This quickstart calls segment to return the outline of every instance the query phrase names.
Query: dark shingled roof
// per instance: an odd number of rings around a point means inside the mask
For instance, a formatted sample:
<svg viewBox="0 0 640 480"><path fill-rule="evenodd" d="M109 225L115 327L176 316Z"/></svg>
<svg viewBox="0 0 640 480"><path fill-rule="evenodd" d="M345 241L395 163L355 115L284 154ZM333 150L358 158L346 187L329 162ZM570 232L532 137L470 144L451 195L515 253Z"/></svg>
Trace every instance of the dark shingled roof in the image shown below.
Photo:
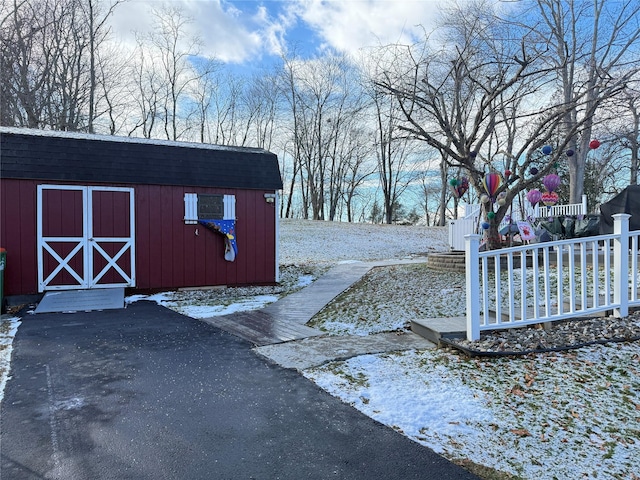
<svg viewBox="0 0 640 480"><path fill-rule="evenodd" d="M276 154L261 149L219 146L206 144L177 142L144 139L0 127L0 178L83 182L199 186L228 188L282 190L282 183Z"/></svg>

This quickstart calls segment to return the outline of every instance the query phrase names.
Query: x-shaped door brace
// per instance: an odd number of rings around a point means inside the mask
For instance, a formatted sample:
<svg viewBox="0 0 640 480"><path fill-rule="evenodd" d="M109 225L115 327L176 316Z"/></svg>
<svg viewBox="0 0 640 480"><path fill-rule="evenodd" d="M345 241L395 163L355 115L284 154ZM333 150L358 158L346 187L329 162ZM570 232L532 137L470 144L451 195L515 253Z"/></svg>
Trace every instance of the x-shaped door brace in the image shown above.
<svg viewBox="0 0 640 480"><path fill-rule="evenodd" d="M117 262L127 250L131 248L132 244L130 238L106 238L104 239L89 239L92 245L108 263L103 268L100 273L91 279L91 283L94 285L98 283L103 276L112 268L117 271L126 282L131 282L132 278L117 265ZM121 249L112 257L100 246L98 242L107 242L111 243L120 242L125 242Z"/></svg>
<svg viewBox="0 0 640 480"><path fill-rule="evenodd" d="M79 286L87 286L84 278L80 277L76 271L69 265L69 261L84 247L84 238L54 237L47 238L42 238L42 247L47 250L58 263L56 267L43 282L45 286L54 278L58 275L63 268L78 282ZM78 242L76 246L63 258L50 246L48 242Z"/></svg>

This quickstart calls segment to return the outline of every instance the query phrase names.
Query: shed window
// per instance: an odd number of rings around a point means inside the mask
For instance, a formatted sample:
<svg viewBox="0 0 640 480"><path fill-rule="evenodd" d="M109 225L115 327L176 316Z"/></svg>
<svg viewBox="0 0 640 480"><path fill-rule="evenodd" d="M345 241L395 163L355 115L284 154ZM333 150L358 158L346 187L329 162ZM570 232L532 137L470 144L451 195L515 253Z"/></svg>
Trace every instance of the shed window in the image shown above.
<svg viewBox="0 0 640 480"><path fill-rule="evenodd" d="M224 195L198 195L198 201L197 210L199 219L224 219Z"/></svg>
<svg viewBox="0 0 640 480"><path fill-rule="evenodd" d="M184 198L185 202L185 214L184 218L185 224L197 224L199 220L235 220L235 195L207 194L186 193Z"/></svg>

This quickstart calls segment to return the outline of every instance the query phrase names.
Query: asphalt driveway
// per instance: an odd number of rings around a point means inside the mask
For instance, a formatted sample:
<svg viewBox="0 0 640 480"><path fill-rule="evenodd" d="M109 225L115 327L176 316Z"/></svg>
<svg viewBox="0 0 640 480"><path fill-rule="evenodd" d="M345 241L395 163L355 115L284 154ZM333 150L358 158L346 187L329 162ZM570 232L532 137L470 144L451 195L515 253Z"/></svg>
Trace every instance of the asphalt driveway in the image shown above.
<svg viewBox="0 0 640 480"><path fill-rule="evenodd" d="M294 371L276 366L254 354L249 343L197 320L190 319L150 302L138 302L123 310L67 314L41 314L24 317L14 342L11 378L7 384L1 412L0 479L92 479L350 479L468 479L477 478L412 441L340 402Z"/></svg>

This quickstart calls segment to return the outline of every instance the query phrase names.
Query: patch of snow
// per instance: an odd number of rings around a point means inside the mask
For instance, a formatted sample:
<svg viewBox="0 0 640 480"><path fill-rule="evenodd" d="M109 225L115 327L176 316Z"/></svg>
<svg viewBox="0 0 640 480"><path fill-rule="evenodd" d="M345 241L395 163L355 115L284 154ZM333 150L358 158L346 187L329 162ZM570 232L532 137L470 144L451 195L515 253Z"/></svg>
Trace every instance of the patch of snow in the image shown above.
<svg viewBox="0 0 640 480"><path fill-rule="evenodd" d="M271 303L277 301L278 297L270 295L260 295L252 297L239 299L237 302L227 306L221 305L182 305L174 306L173 309L187 316L200 319L231 314L236 312L249 311L260 309Z"/></svg>
<svg viewBox="0 0 640 480"><path fill-rule="evenodd" d="M0 402L2 401L7 380L10 378L10 362L13 349L12 343L20 324L21 324L20 317L8 317L6 318L2 318L0 324L2 328L0 331Z"/></svg>
<svg viewBox="0 0 640 480"><path fill-rule="evenodd" d="M311 284L315 281L316 277L312 275L303 275L298 278L298 282L296 283L296 287L303 288Z"/></svg>

